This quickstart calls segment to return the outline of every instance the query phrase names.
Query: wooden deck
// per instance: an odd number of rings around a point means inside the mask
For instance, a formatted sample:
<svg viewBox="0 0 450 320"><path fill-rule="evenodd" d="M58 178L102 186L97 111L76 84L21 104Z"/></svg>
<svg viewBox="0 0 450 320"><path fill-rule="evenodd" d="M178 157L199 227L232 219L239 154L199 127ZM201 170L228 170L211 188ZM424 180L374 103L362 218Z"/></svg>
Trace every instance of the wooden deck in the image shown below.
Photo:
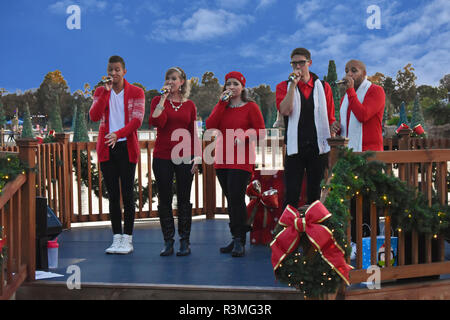
<svg viewBox="0 0 450 320"><path fill-rule="evenodd" d="M75 227L62 233L59 237L59 268L49 270L65 276L47 280L40 280L23 284L16 294L16 299L99 299L103 300L118 299L157 299L222 300L226 299L241 300L300 300L304 297L296 291L275 280L270 260L271 252L268 246L246 244L246 256L242 258L233 258L229 255L220 253L219 248L230 240L227 219L206 220L202 217L196 217L192 223L191 243L192 255L185 257L160 257L159 252L162 247L162 237L158 221L137 222L133 236L134 252L128 255L108 255L103 252L109 246L112 238L110 225L91 227ZM387 288L396 287L397 292L403 284L390 283L385 287L383 283L381 290L369 290L362 284L353 285L344 299L387 299L392 290ZM66 281L71 274L66 272L69 265L77 265L81 272L81 290L67 288ZM449 280L445 282L440 281L440 295L436 296L430 291L422 297L450 299L450 275ZM448 248L446 259L450 260L450 248ZM176 241L175 250L180 245ZM425 286L423 281L419 286Z"/></svg>

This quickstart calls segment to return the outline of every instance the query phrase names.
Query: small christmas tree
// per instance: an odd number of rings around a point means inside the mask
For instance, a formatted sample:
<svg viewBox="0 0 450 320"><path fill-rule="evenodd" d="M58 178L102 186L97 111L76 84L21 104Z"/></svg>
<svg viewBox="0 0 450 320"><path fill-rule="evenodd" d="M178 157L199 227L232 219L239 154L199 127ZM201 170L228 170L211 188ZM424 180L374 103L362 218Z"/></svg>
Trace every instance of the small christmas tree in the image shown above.
<svg viewBox="0 0 450 320"><path fill-rule="evenodd" d="M5 128L6 124L7 120L6 122L6 117L3 105L0 99L0 129Z"/></svg>
<svg viewBox="0 0 450 320"><path fill-rule="evenodd" d="M412 114L411 123L411 127L412 129L419 124L422 125L423 129L426 131L424 118L423 115L422 109L420 105L419 98L418 94L415 99Z"/></svg>
<svg viewBox="0 0 450 320"><path fill-rule="evenodd" d="M75 121L75 125L73 138L73 142L89 142L89 138L88 134L87 125L84 109L84 105L82 103L80 106L76 108L77 112Z"/></svg>
<svg viewBox="0 0 450 320"><path fill-rule="evenodd" d="M57 96L56 101L57 101L55 106L51 111L49 117L49 130L53 130L57 133L62 133L64 132L60 112L59 98Z"/></svg>
<svg viewBox="0 0 450 320"><path fill-rule="evenodd" d="M341 97L340 95L340 91L337 84L336 85L337 75L336 66L334 60L330 60L329 63L328 69L328 73L325 79L330 85L333 93L333 97L335 108L335 116L337 120L339 119L340 107L340 101Z"/></svg>
<svg viewBox="0 0 450 320"><path fill-rule="evenodd" d="M407 117L406 112L405 103L403 100L400 107L400 116L399 121L397 125L397 129L404 123L408 125L409 126Z"/></svg>
<svg viewBox="0 0 450 320"><path fill-rule="evenodd" d="M26 104L25 109L25 111L23 119L23 126L21 138L34 138L34 134L33 132L31 118L28 104Z"/></svg>

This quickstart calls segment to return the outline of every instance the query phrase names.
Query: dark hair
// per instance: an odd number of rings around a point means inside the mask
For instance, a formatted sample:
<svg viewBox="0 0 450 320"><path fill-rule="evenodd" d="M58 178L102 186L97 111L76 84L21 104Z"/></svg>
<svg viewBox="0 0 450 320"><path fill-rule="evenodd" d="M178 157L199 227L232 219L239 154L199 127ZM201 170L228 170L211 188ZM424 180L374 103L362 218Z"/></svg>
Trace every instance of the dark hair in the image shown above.
<svg viewBox="0 0 450 320"><path fill-rule="evenodd" d="M188 98L190 94L190 81L187 80L187 78L186 74L183 69L182 69L179 67L172 67L168 69L165 75L165 79L167 80L168 76L173 73L177 73L180 77L180 78L184 80L184 84L180 87L180 92L182 96L184 99L188 99Z"/></svg>
<svg viewBox="0 0 450 320"><path fill-rule="evenodd" d="M110 57L108 63L121 63L123 68L124 70L125 68L125 62L123 58L119 56L115 55Z"/></svg>
<svg viewBox="0 0 450 320"><path fill-rule="evenodd" d="M311 58L311 53L305 48L297 48L293 50L291 54L291 58L296 55L300 55L305 56L307 60L310 60Z"/></svg>

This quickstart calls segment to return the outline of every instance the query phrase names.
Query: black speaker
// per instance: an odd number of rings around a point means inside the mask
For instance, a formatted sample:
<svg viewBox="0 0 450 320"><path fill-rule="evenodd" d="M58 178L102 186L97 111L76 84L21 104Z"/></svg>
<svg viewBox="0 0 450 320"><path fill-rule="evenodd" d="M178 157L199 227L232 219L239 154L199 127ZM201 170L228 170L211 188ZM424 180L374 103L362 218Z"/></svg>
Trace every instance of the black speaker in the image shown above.
<svg viewBox="0 0 450 320"><path fill-rule="evenodd" d="M50 240L54 240L62 231L62 225L61 223L53 211L47 204L47 198L43 197L36 197L36 270L48 270L48 265L47 242Z"/></svg>

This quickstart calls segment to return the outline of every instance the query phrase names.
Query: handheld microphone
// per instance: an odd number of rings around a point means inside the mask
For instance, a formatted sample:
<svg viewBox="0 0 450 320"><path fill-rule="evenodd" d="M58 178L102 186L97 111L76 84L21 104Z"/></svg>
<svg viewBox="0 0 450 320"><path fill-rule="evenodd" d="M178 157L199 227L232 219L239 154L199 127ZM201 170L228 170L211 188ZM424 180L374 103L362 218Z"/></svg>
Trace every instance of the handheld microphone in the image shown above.
<svg viewBox="0 0 450 320"><path fill-rule="evenodd" d="M164 88L160 90L160 94L163 95L169 92L171 90L167 88Z"/></svg>
<svg viewBox="0 0 450 320"><path fill-rule="evenodd" d="M290 76L289 76L287 81L289 82L294 81L297 77L295 73L291 73Z"/></svg>
<svg viewBox="0 0 450 320"><path fill-rule="evenodd" d="M100 81L102 84L106 84L107 83L112 82L113 79L110 77L106 77L108 78L103 79Z"/></svg>
<svg viewBox="0 0 450 320"><path fill-rule="evenodd" d="M343 79L344 80L336 80L335 83L336 84L338 85L347 83L347 80Z"/></svg>
<svg viewBox="0 0 450 320"><path fill-rule="evenodd" d="M221 100L223 101L227 101L228 100L232 97L232 93L226 93L222 98Z"/></svg>

